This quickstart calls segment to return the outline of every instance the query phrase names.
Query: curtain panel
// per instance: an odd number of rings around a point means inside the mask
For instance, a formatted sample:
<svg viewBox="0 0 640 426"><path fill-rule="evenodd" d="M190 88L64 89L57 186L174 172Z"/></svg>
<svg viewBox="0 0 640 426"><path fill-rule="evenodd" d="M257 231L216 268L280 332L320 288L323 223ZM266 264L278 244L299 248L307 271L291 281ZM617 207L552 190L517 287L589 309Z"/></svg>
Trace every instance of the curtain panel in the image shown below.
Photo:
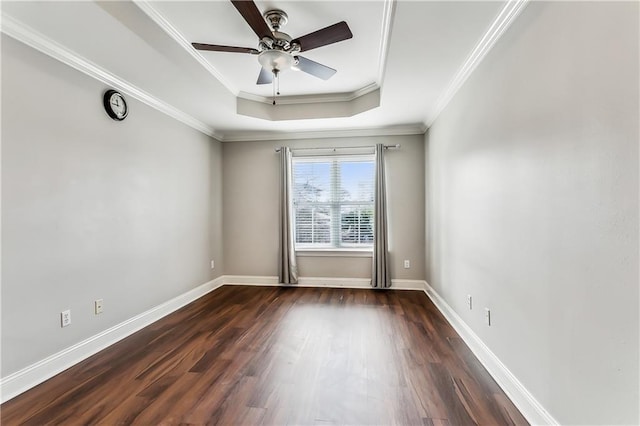
<svg viewBox="0 0 640 426"><path fill-rule="evenodd" d="M375 169L374 196L374 240L372 266L372 277L371 286L375 288L389 288L391 285L388 263L388 239L386 195L386 184L384 159L385 147L383 144L377 144L375 150L375 160L376 164Z"/></svg>
<svg viewBox="0 0 640 426"><path fill-rule="evenodd" d="M293 225L293 211L291 191L292 191L292 184L291 149L283 146L280 150L280 208L279 239L278 274L280 283L289 284L294 284L298 283L298 271L295 253Z"/></svg>

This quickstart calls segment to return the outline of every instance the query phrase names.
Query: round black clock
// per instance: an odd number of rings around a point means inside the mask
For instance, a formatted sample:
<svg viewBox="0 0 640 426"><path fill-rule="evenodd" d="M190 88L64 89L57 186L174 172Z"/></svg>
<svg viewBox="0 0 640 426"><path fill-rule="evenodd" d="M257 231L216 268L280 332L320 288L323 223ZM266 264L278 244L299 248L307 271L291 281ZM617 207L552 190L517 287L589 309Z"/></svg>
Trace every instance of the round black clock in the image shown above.
<svg viewBox="0 0 640 426"><path fill-rule="evenodd" d="M125 100L122 94L114 90L108 90L104 95L103 100L103 104L106 111L109 116L114 120L121 121L125 119L128 113L128 108Z"/></svg>

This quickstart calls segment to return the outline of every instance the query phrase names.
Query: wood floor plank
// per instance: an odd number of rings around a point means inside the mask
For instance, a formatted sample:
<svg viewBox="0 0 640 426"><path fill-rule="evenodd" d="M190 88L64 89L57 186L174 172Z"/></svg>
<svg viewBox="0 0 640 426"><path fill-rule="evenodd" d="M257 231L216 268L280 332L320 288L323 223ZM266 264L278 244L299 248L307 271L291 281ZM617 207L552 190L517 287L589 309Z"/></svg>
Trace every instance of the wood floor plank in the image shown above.
<svg viewBox="0 0 640 426"><path fill-rule="evenodd" d="M524 418L423 292L346 289L224 286L0 406L2 425L85 424L116 425L301 424L310 425L387 424L445 426L482 424L491 425L528 424Z"/></svg>

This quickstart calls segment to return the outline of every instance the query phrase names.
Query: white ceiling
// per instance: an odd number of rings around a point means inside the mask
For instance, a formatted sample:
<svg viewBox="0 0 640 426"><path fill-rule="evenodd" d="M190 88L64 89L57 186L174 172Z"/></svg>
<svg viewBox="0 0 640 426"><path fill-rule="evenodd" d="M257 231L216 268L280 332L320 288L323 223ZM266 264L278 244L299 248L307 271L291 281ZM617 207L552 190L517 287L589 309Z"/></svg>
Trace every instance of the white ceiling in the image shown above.
<svg viewBox="0 0 640 426"><path fill-rule="evenodd" d="M183 121L224 141L338 133L345 134L416 133L424 131L473 68L527 2L439 1L297 1L259 0L255 3L261 11L276 8L285 10L290 18L283 31L295 38L345 19L354 34L352 39L302 53L305 57L337 69L338 73L327 82L300 72L283 73L280 88L283 95L307 98L317 102L323 97L343 99L380 88L380 106L351 117L272 121L236 114L237 96L260 99L271 95L271 85L258 87L255 83L260 68L255 55L220 52L199 52L190 47L189 42L198 42L256 48L257 37L229 1L216 1L20 2L2 1L3 32L53 56Z"/></svg>

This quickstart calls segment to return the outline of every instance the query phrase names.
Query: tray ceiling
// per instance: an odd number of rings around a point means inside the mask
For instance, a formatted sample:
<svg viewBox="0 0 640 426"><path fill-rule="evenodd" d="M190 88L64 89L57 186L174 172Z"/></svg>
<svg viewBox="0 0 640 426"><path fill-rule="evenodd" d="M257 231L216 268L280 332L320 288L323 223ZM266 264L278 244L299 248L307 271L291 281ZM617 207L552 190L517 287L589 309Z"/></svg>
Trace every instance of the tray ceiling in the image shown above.
<svg viewBox="0 0 640 426"><path fill-rule="evenodd" d="M255 1L261 11L273 8L285 10L290 17L284 32L296 37L343 20L347 21L353 33L352 39L305 52L304 56L339 70L332 79L325 81L303 73L290 71L282 75L280 91L297 102L315 102L300 119L271 121L237 114L238 101L244 98L260 102L270 96L271 87L255 87L259 66L255 55L196 51L188 44L193 41L255 48L258 39L229 1L61 2L2 2L3 32L179 119L224 141L289 137L314 137L325 135L416 133L424 131L464 80L526 4L526 0L507 2L397 1ZM379 87L379 106L355 115L335 118L313 118L313 108L324 108L322 116L339 102L372 92Z"/></svg>

